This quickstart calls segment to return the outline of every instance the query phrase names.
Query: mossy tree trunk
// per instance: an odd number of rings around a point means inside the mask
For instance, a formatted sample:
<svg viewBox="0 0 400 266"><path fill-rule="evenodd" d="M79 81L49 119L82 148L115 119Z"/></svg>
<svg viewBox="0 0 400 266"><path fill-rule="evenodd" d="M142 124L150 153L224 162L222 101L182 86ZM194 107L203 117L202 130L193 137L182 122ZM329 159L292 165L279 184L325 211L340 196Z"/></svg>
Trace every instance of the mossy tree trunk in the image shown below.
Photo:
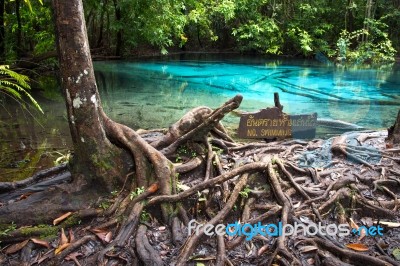
<svg viewBox="0 0 400 266"><path fill-rule="evenodd" d="M387 141L392 144L400 144L400 111L399 109L395 123L389 128L388 129L388 136Z"/></svg>
<svg viewBox="0 0 400 266"><path fill-rule="evenodd" d="M120 156L123 151L112 144L107 137L104 127L100 98L98 92L89 48L83 11L82 1L78 0L68 1L54 0L53 5L57 39L57 46L60 69L61 84L66 103L69 125L74 147L74 160L71 165L73 174L79 182L83 184L100 186L109 190L111 189L116 180L123 177L127 169L121 168L122 161Z"/></svg>

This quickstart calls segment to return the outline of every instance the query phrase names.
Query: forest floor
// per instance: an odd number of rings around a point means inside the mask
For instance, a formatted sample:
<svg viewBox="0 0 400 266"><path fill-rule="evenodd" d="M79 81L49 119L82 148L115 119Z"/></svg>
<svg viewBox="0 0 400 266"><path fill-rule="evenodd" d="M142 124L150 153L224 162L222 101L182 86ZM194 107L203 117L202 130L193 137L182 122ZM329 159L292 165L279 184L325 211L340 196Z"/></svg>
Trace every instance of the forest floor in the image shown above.
<svg viewBox="0 0 400 266"><path fill-rule="evenodd" d="M80 219L73 219L75 212L69 212L60 217L54 217L53 223L18 228L13 224L0 230L0 265L99 265L99 260L105 265L187 265L215 265L400 265L400 214L399 210L400 184L400 147L386 144L387 131L349 132L326 140L318 139L307 141L295 139L245 143L235 141L216 130L201 144L190 141L181 144L169 158L176 168L176 195L158 196L154 184L148 188L138 188L132 191L122 189L97 200L95 211L83 215L84 210L79 211ZM137 214L135 234L125 236L127 245L112 245L116 238L120 239L125 226L118 215L109 215L117 212L118 205L134 206L130 215ZM0 205L5 205L28 198L36 191L27 192L24 188L0 194ZM157 206L160 202L175 202L178 212L171 224L166 224ZM161 132L138 130L139 134L149 143L159 139ZM69 180L67 168L63 165L53 171L58 177L55 183ZM208 235L220 223L229 226L224 234ZM290 225L299 227L297 232L290 234ZM328 230L313 230L323 226L328 226ZM49 183L42 183L41 189L48 187ZM266 229L259 229L261 225L271 225ZM282 231L280 224L288 229Z"/></svg>

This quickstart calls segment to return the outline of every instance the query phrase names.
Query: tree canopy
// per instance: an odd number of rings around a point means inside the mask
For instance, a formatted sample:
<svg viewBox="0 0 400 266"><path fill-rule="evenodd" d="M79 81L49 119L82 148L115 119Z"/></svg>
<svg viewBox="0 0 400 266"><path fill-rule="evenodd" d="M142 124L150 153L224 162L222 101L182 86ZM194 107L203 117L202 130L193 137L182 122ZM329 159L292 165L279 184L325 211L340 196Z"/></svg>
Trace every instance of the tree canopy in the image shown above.
<svg viewBox="0 0 400 266"><path fill-rule="evenodd" d="M322 55L341 63L361 63L381 64L393 61L400 46L400 1L344 0L334 1L330 0L296 1L279 0L275 1L225 0L221 1L165 0L159 1L103 0L99 1L85 0L84 3L90 47L107 55L129 56L146 51L159 51L163 54L181 49L201 51L220 50L309 57ZM54 50L54 32L49 3L38 1L2 1L0 3L0 52L5 58L13 60L29 55L35 55Z"/></svg>

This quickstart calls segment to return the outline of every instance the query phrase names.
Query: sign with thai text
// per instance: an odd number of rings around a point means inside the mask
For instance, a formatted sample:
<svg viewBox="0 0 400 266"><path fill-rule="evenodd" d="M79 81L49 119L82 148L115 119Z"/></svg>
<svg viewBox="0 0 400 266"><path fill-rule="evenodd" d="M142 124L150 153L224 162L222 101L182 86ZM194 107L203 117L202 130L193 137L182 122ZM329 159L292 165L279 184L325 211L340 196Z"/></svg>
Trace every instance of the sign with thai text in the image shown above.
<svg viewBox="0 0 400 266"><path fill-rule="evenodd" d="M279 108L274 107L272 108L263 109L258 112L242 114L240 120L238 134L239 138L261 138L266 139L278 137L279 138L314 138L315 136L317 119L317 113L297 115L289 115L282 112Z"/></svg>

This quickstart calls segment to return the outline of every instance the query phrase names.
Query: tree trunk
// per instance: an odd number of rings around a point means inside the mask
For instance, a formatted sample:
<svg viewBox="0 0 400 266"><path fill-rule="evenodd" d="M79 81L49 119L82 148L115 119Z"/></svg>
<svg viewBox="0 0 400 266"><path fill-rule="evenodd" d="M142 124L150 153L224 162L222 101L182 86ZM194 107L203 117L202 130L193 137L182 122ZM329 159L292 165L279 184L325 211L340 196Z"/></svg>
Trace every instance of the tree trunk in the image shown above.
<svg viewBox="0 0 400 266"><path fill-rule="evenodd" d="M391 144L400 144L400 111L399 109L396 120L394 124L394 125L389 128L388 129L388 136L387 141Z"/></svg>
<svg viewBox="0 0 400 266"><path fill-rule="evenodd" d="M0 0L0 62L4 62L3 61L5 58L5 31L4 22L5 6L5 2L4 0Z"/></svg>
<svg viewBox="0 0 400 266"><path fill-rule="evenodd" d="M20 13L20 0L16 0L15 13L16 13L17 23L17 28L16 35L17 33L16 47L17 57L20 58L21 58L22 52L23 51L22 46L22 25Z"/></svg>
<svg viewBox="0 0 400 266"><path fill-rule="evenodd" d="M122 30L120 29L118 29L117 36L115 52L116 57L121 55L122 39ZM122 18L121 11L121 10L117 2L117 0L113 0L115 11L116 22L120 22Z"/></svg>
<svg viewBox="0 0 400 266"><path fill-rule="evenodd" d="M103 120L101 116L101 105L94 74L89 47L88 45L85 21L83 15L83 8L81 0L68 1L54 0L53 4L56 28L57 42L57 48L59 57L61 84L66 103L69 125L75 151L73 165L73 174L78 177L82 177L82 182L92 186L100 186L110 190L115 182L115 178L122 178L125 171L118 169L123 169L120 159L121 150L117 149L107 138L103 125Z"/></svg>
<svg viewBox="0 0 400 266"><path fill-rule="evenodd" d="M100 17L100 21L99 34L98 39L96 45L96 47L101 47L102 45L103 40L104 22L104 16L107 8L108 2L108 0L104 0L106 1L103 1L103 4Z"/></svg>

